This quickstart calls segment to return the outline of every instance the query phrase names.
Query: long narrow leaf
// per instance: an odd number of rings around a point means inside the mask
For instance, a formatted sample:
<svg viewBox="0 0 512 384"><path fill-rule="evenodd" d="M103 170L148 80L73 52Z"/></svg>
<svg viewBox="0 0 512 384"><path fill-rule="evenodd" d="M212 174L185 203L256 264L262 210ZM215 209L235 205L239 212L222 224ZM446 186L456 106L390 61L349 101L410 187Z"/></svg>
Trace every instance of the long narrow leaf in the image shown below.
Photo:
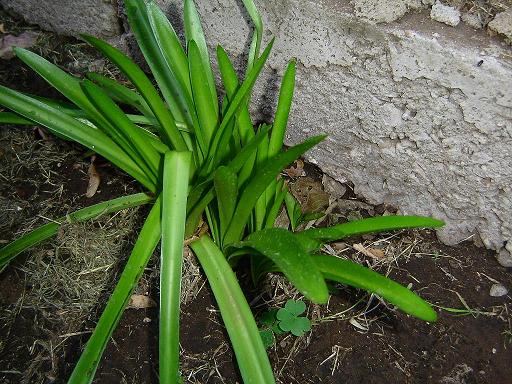
<svg viewBox="0 0 512 384"><path fill-rule="evenodd" d="M163 181L162 228L161 262L160 269L160 308L159 361L160 383L179 383L179 328L180 306L181 277L188 185L191 156L191 152L167 152L165 156Z"/></svg>
<svg viewBox="0 0 512 384"><path fill-rule="evenodd" d="M258 57L261 44L262 37L263 31L263 24L261 16L253 0L242 0L245 7L255 27L255 32L253 36L250 48L247 67L248 71L252 69L253 64Z"/></svg>
<svg viewBox="0 0 512 384"><path fill-rule="evenodd" d="M395 305L405 312L425 321L432 322L436 321L437 315L430 305L418 296L408 289L397 283L371 270L351 261L327 255L318 255L313 257L313 259L316 265L327 279L358 288L374 293Z"/></svg>
<svg viewBox="0 0 512 384"><path fill-rule="evenodd" d="M217 48L217 55L219 68L228 99L232 101L239 87L239 80L233 65L231 61L223 48L219 45ZM242 147L248 143L253 138L255 134L248 107L250 95L246 97L247 101L242 103L238 114L236 120L239 135ZM239 184L242 186L252 173L256 156L256 152L254 151L244 164L243 168L239 176Z"/></svg>
<svg viewBox="0 0 512 384"><path fill-rule="evenodd" d="M250 247L266 257L272 260L288 279L302 294L315 303L326 303L328 299L328 292L327 287L321 274L313 261L311 256L304 250L294 235L294 234L285 229L279 228L271 228L255 232L248 236L246 240L232 245L237 248Z"/></svg>
<svg viewBox="0 0 512 384"><path fill-rule="evenodd" d="M97 119L99 115L80 88L80 80L75 77L70 75L55 65L33 52L20 48L14 48L16 56L28 65L61 93L72 102L84 111L88 113L90 118ZM49 105L57 109L62 112L61 110L54 105ZM47 101L45 104L49 104Z"/></svg>
<svg viewBox="0 0 512 384"><path fill-rule="evenodd" d="M263 192L259 197L255 205L254 210L254 230L262 230L266 216L267 210L267 199L266 194L268 193L274 195L275 191L269 190L269 188L273 185L273 179L267 186ZM260 167L268 160L269 156L268 150L269 142L268 137L265 137L261 142L258 147L256 161L256 168Z"/></svg>
<svg viewBox="0 0 512 384"><path fill-rule="evenodd" d="M240 85L239 80L233 65L223 47L219 45L217 48L217 56L219 68L228 99L233 100ZM237 122L242 143L245 144L255 135L247 103L243 103L240 108L240 111L238 115Z"/></svg>
<svg viewBox="0 0 512 384"><path fill-rule="evenodd" d="M311 138L302 143L291 148L287 151L280 154L268 160L255 175L250 181L244 189L240 197L233 219L230 224L224 239L224 244L228 245L241 239L243 232L252 210L258 199L268 186L286 166L295 160L301 155L324 139L324 135Z"/></svg>
<svg viewBox="0 0 512 384"><path fill-rule="evenodd" d="M211 164L211 169L218 164L219 158L214 155L219 153L218 149L224 147L229 141L230 135L226 128L228 127L231 120L235 115L241 105L251 90L265 63L270 53L274 40L272 40L268 45L260 58L256 62L253 69L250 72L247 77L241 85L231 101L228 109L222 120L221 124L217 130L210 146L208 158L213 158L214 160Z"/></svg>
<svg viewBox="0 0 512 384"><path fill-rule="evenodd" d="M145 1L137 0L124 0L125 8L132 31L158 85L175 119L186 122L189 126L192 124L186 99L183 97L186 91L181 89L181 85L168 65L159 47L156 37L152 28Z"/></svg>
<svg viewBox="0 0 512 384"><path fill-rule="evenodd" d="M209 56L208 49L201 24L200 18L193 0L185 0L184 5L184 19L185 33L187 41L187 44L190 48L190 42L195 41L199 50L199 56L206 80L206 84L209 90L211 102L215 109L215 115L218 116L218 100L215 82Z"/></svg>
<svg viewBox="0 0 512 384"><path fill-rule="evenodd" d="M78 361L67 384L88 384L92 382L95 373L100 361L101 357L114 330L117 325L134 289L143 273L149 259L157 245L160 239L161 231L161 203L159 198L155 203L145 222L117 285L107 303L106 307L101 316Z"/></svg>
<svg viewBox="0 0 512 384"><path fill-rule="evenodd" d="M154 199L145 193L141 193L122 197L84 208L57 219L38 228L26 234L0 249L0 269L7 264L18 255L25 250L47 239L56 234L62 225L85 221L89 219L96 218L103 214L107 214L121 210L149 203Z"/></svg>
<svg viewBox="0 0 512 384"><path fill-rule="evenodd" d="M291 61L288 66L282 80L278 102L275 116L268 151L268 156L271 157L277 154L282 149L284 137L286 129L294 91L296 66L295 61Z"/></svg>
<svg viewBox="0 0 512 384"><path fill-rule="evenodd" d="M152 175L155 179L159 176L159 172L161 157L158 153L149 143L138 127L134 125L124 113L100 88L90 81L85 80L82 85L83 89L93 104L103 115L110 123L125 139L129 143L134 147L138 156L142 161L137 162L142 169L149 169Z"/></svg>
<svg viewBox="0 0 512 384"><path fill-rule="evenodd" d="M28 119L26 119L15 113L9 112L0 112L0 124L17 125L34 125L34 122Z"/></svg>
<svg viewBox="0 0 512 384"><path fill-rule="evenodd" d="M0 86L0 104L33 121L67 138L75 141L96 152L110 161L125 171L144 185L152 192L156 192L156 185L151 181L147 177L136 163L125 154L122 149L100 130L91 127L41 102L31 98L16 91Z"/></svg>
<svg viewBox="0 0 512 384"><path fill-rule="evenodd" d="M104 89L110 97L117 101L130 106L136 109L141 113L148 118L155 118L149 106L142 96L134 91L124 86L115 80L106 77L97 73L91 72L87 74L88 78L96 83Z"/></svg>
<svg viewBox="0 0 512 384"><path fill-rule="evenodd" d="M301 236L306 236L310 238L324 243L339 240L347 237L370 233L412 228L436 228L444 225L443 221L426 217L416 216L381 216L340 224L325 228L314 228L308 229L300 233Z"/></svg>
<svg viewBox="0 0 512 384"><path fill-rule="evenodd" d="M215 127L218 125L218 103L215 99L214 103L211 97L211 93L208 87L207 82L206 71L202 62L199 49L195 41L191 40L188 46L190 79L194 102L201 130L199 134L206 145L209 145L214 132Z"/></svg>
<svg viewBox="0 0 512 384"><path fill-rule="evenodd" d="M209 237L203 236L198 240L192 243L191 247L198 258L201 265L206 274L220 310L221 314L233 347L244 383L259 384L270 384L275 383L272 370L255 321L248 304L241 290L236 277L221 251Z"/></svg>
<svg viewBox="0 0 512 384"><path fill-rule="evenodd" d="M82 35L82 38L99 50L113 62L118 66L118 67L132 83L143 97L151 109L157 119L162 130L163 139L175 149L181 151L186 151L187 147L178 129L174 118L163 102L154 86L142 70L136 64L120 51L103 41L92 36Z"/></svg>
<svg viewBox="0 0 512 384"><path fill-rule="evenodd" d="M285 197L288 192L288 188L285 186L283 178L276 183L275 191L276 191L273 203L268 212L266 219L264 228L271 228L273 227L282 207Z"/></svg>
<svg viewBox="0 0 512 384"><path fill-rule="evenodd" d="M174 29L161 9L153 2L148 2L146 5L149 19L155 38L162 54L171 70L179 81L182 89L188 92L188 96L191 97L192 93L189 80L188 58Z"/></svg>
<svg viewBox="0 0 512 384"><path fill-rule="evenodd" d="M221 238L225 233L234 213L237 199L238 189L236 174L228 167L219 167L214 176L214 185L217 199L220 222L220 230Z"/></svg>

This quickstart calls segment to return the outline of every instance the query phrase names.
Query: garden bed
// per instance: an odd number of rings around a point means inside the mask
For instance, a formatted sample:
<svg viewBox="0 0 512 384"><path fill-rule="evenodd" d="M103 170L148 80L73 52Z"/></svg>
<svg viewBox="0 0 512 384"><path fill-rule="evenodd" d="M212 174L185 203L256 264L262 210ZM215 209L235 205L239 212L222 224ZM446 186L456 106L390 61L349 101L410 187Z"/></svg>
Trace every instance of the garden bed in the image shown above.
<svg viewBox="0 0 512 384"><path fill-rule="evenodd" d="M417 230L363 237L332 245L325 251L355 260L407 285L437 307L439 322L427 324L406 315L363 292L338 286L327 306L308 305L306 315L313 323L312 330L301 337L281 336L268 351L279 383L509 383L512 376L512 310L510 296L490 297L490 288L498 283L512 289L512 275L495 261L493 253L475 245L473 238L452 248L440 244L432 232ZM0 383L64 383L69 376L121 270L147 210L143 207L103 217L85 224L65 225L56 237L23 254L0 274ZM24 127L2 127L0 134L0 239L4 244L27 230L76 209L139 190L137 184L101 159L96 159L94 165L101 178L100 187L91 198L84 197L88 185L91 157L83 148L48 135L45 131ZM193 256L187 251L185 256L181 326L181 364L184 383L241 383L228 339L208 285ZM108 346L96 375L95 383L158 383L158 252L155 253L135 293L145 299L126 310ZM300 198L324 205L330 212L323 221L334 222L395 212L391 206L370 206L352 192L350 185L330 187L327 196L322 190L322 173L311 166L298 163L287 174L293 192ZM242 267L238 272L253 311L257 316L269 309L282 307L288 299L301 299L300 295L278 275L271 275L258 287L252 287L247 271ZM92 54L76 41L44 34L42 50L72 72L81 73L91 66L109 72L108 64ZM44 82L14 59L0 63L0 84L45 96L56 96Z"/></svg>

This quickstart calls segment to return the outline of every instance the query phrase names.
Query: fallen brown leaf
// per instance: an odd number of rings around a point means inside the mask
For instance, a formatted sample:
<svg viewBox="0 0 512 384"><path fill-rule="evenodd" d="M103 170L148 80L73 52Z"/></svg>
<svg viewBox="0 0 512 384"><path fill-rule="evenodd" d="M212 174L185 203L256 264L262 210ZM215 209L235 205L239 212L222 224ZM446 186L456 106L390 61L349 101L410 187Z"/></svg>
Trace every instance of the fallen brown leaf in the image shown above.
<svg viewBox="0 0 512 384"><path fill-rule="evenodd" d="M0 33L6 33L6 32L5 28L4 23L0 23Z"/></svg>
<svg viewBox="0 0 512 384"><path fill-rule="evenodd" d="M299 177L305 175L304 168L304 162L300 159L299 159L294 162L294 165L290 167L285 169L284 171L288 176L292 178Z"/></svg>
<svg viewBox="0 0 512 384"><path fill-rule="evenodd" d="M376 259L381 259L385 257L385 253L383 250L376 248L368 248L364 247L361 243L357 243L352 246L354 249L368 257Z"/></svg>
<svg viewBox="0 0 512 384"><path fill-rule="evenodd" d="M95 195L100 184L100 176L96 169L94 165L94 160L92 160L90 166L89 164L88 172L89 180L87 189L86 193L86 197L90 198L91 197Z"/></svg>
<svg viewBox="0 0 512 384"><path fill-rule="evenodd" d="M304 212L323 212L329 205L329 195L324 191L321 183L309 177L300 177L294 182L289 182L290 190L292 193L299 201Z"/></svg>

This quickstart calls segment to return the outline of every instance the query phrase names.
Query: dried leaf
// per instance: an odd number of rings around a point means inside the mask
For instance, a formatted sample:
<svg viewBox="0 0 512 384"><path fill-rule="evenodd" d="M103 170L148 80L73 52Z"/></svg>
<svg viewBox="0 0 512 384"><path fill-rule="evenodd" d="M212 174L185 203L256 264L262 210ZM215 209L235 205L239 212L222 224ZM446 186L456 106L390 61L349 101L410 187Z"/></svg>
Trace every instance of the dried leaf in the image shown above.
<svg viewBox="0 0 512 384"><path fill-rule="evenodd" d="M0 33L6 33L6 32L5 28L4 23L0 23Z"/></svg>
<svg viewBox="0 0 512 384"><path fill-rule="evenodd" d="M130 299L129 305L128 306L129 308L140 309L156 307L156 302L151 298L147 296L138 294L133 294Z"/></svg>
<svg viewBox="0 0 512 384"><path fill-rule="evenodd" d="M294 178L298 177L303 176L305 175L304 166L304 162L300 159L299 159L294 162L294 166L285 169L284 171L289 177Z"/></svg>
<svg viewBox="0 0 512 384"><path fill-rule="evenodd" d="M302 208L303 212L323 212L329 205L329 195L324 191L321 183L309 177L302 177L294 182L290 182L290 189L292 193L300 203Z"/></svg>
<svg viewBox="0 0 512 384"><path fill-rule="evenodd" d="M14 57L13 47L29 48L35 45L37 41L39 34L35 32L31 31L27 31L18 36L8 35L0 39L0 58L8 60Z"/></svg>
<svg viewBox="0 0 512 384"><path fill-rule="evenodd" d="M366 248L360 243L356 243L358 244L352 244L354 249L368 257L376 259L381 259L385 257L385 253L383 250L376 248Z"/></svg>
<svg viewBox="0 0 512 384"><path fill-rule="evenodd" d="M93 162L92 160L90 166L89 164L88 172L89 180L87 189L86 193L86 197L90 198L91 197L95 195L100 184L100 176L95 167Z"/></svg>

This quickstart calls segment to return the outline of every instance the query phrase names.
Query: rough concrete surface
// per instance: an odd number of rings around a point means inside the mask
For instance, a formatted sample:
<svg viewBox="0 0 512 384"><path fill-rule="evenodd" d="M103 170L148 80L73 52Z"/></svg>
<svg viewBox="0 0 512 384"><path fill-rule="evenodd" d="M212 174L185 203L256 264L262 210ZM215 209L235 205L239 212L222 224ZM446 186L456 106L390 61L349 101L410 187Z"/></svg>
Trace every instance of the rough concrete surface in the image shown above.
<svg viewBox="0 0 512 384"><path fill-rule="evenodd" d="M13 11L23 16L26 21L33 24L37 24L44 29L51 30L59 33L66 34L89 33L105 38L111 37L119 33L119 24L117 20L117 0L7 0L0 0L0 6L8 10Z"/></svg>
<svg viewBox="0 0 512 384"><path fill-rule="evenodd" d="M265 41L276 35L272 57L254 92L254 112L260 119L273 114L279 86L278 80L289 58L296 57L298 62L297 84L287 140L290 145L316 133L329 133L328 139L308 154L309 158L338 180L354 182L355 191L375 203L387 202L400 208L401 213L431 215L445 220L448 226L438 233L442 241L452 245L477 233L488 248L501 249L508 240L512 243L512 56L510 48L484 34L460 24L455 28L430 20L429 10L410 12L399 20L392 16L381 16L387 20L396 20L389 24L379 24L376 17L361 14L371 4L401 5L392 15L404 14L418 5L419 1L388 1L290 0L278 1L256 0L267 29ZM248 47L250 24L239 0L196 0L208 40L212 46L221 43L238 62ZM179 26L182 0L156 0Z"/></svg>
<svg viewBox="0 0 512 384"><path fill-rule="evenodd" d="M388 23L399 19L411 10L415 10L423 8L424 5L421 0L389 0L385 1L377 0L352 0L354 7L354 12L356 16L364 20L372 21L378 23Z"/></svg>

